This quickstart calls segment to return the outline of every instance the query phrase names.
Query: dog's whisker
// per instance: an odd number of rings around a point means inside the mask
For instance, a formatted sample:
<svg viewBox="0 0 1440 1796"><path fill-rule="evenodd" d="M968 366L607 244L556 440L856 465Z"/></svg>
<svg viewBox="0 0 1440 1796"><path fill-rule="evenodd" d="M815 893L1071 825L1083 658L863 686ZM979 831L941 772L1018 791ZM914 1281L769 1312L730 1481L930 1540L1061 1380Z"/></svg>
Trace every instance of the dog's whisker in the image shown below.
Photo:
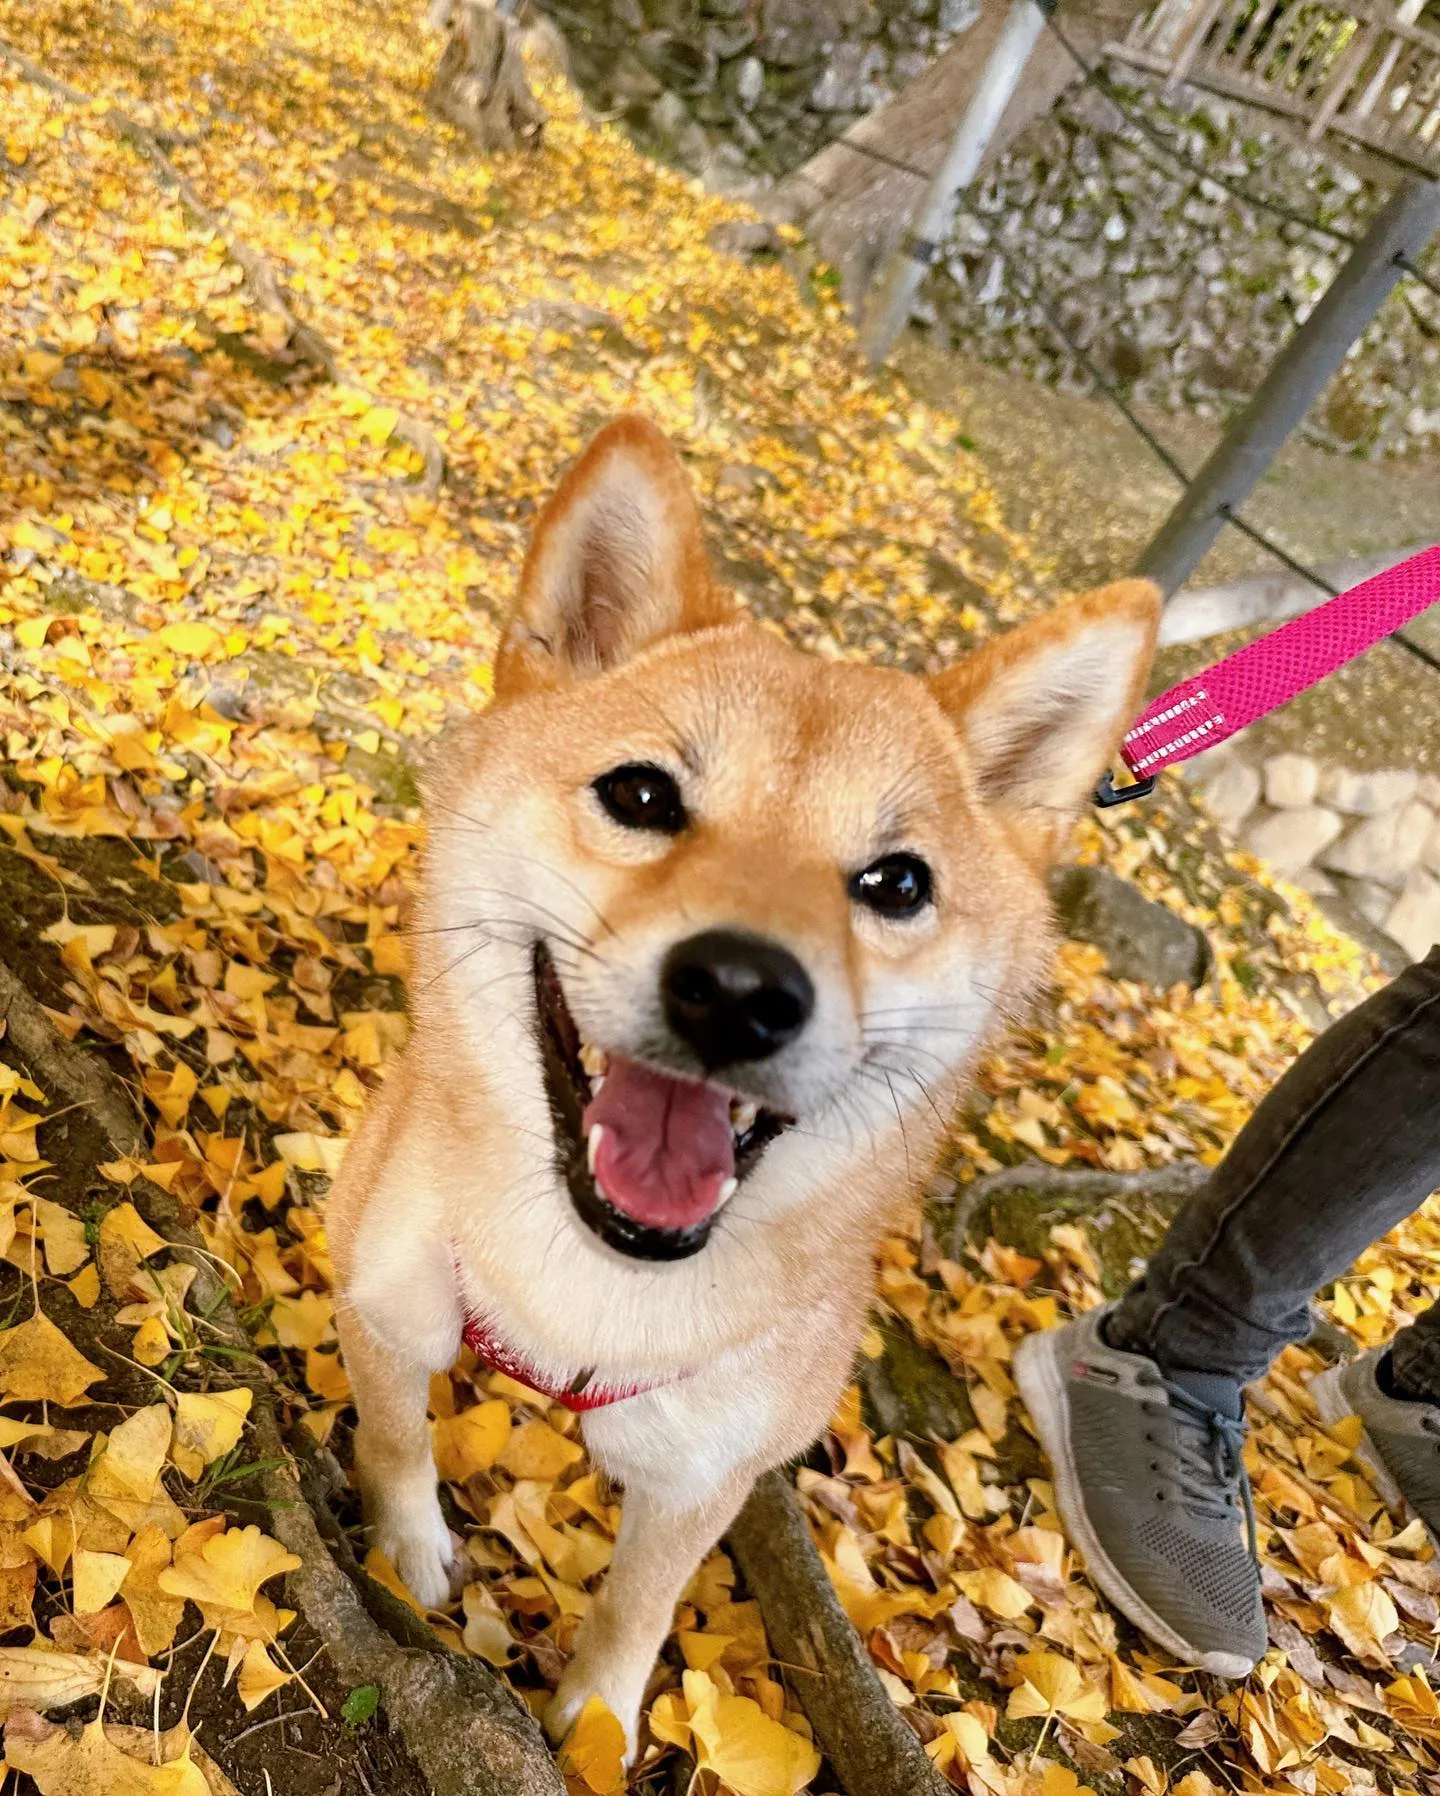
<svg viewBox="0 0 1440 1796"><path fill-rule="evenodd" d="M572 922L533 899L499 888L482 885L467 885L453 889L458 894L470 895L477 894L495 896L517 905L528 905L538 916L547 920L560 934L560 938L575 951L586 954L605 964L604 960L588 937L584 936ZM527 918L511 917L486 918L491 926L503 926L543 933L541 927Z"/></svg>
<svg viewBox="0 0 1440 1796"><path fill-rule="evenodd" d="M591 910L606 933L612 935L616 933L613 926L598 905L580 885L561 870L539 857L528 855L512 847L507 847L505 851L508 858L539 869L573 892ZM454 808L431 800L428 808L444 810L468 824L474 832L483 836L492 832L494 825L483 823Z"/></svg>

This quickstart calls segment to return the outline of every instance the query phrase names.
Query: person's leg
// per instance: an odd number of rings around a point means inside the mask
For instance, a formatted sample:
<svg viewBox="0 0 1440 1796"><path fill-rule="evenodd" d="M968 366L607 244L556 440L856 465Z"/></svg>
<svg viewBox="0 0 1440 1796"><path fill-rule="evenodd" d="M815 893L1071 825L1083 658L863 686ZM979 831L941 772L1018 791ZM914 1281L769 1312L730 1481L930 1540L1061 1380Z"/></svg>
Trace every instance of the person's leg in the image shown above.
<svg viewBox="0 0 1440 1796"><path fill-rule="evenodd" d="M1030 1417L1052 1464L1056 1505L1095 1582L1123 1614L1172 1654L1225 1677L1241 1674L1264 1653L1266 1636L1258 1565L1239 1523L1251 1510L1242 1459L1242 1384L1263 1371L1280 1347L1308 1332L1310 1297L1440 1184L1440 954L1438 949L1320 1038L1267 1097L1199 1197L1184 1207L1141 1279L1121 1302L1020 1342L1013 1370ZM1385 1494L1405 1497L1440 1535L1440 1409L1383 1388L1395 1369L1380 1350L1328 1373L1311 1387L1325 1420L1359 1412ZM1402 1334L1395 1361L1429 1378L1440 1373L1439 1309Z"/></svg>
<svg viewBox="0 0 1440 1796"><path fill-rule="evenodd" d="M1413 1325L1400 1331L1391 1344L1386 1380L1395 1395L1440 1406L1440 1303L1436 1303L1417 1317Z"/></svg>
<svg viewBox="0 0 1440 1796"><path fill-rule="evenodd" d="M1440 1185L1440 952L1439 947L1320 1036L1261 1103L1202 1193L1183 1208L1141 1278L1107 1319L1104 1337L1116 1348L1146 1355L1165 1368L1219 1374L1242 1384L1262 1373L1280 1348L1308 1333L1310 1298ZM1396 1355L1401 1365L1424 1358L1440 1392L1440 1317Z"/></svg>

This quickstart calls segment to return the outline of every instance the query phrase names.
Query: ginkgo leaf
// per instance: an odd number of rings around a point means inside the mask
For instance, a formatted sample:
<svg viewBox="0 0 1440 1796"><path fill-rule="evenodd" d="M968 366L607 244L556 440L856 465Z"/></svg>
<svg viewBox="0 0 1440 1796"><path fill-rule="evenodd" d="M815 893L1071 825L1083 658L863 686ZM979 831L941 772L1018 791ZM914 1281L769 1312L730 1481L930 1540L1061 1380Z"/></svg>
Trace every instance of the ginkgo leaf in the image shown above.
<svg viewBox="0 0 1440 1796"><path fill-rule="evenodd" d="M438 1420L432 1426L432 1442L437 1471L442 1480L461 1482L473 1474L489 1470L499 1459L510 1437L512 1416L509 1407L503 1400L495 1399L463 1411L455 1416Z"/></svg>
<svg viewBox="0 0 1440 1796"><path fill-rule="evenodd" d="M1325 1600L1331 1626L1357 1658L1372 1664L1389 1664L1383 1642L1399 1628L1399 1616L1393 1599L1377 1581L1371 1581L1342 1587Z"/></svg>
<svg viewBox="0 0 1440 1796"><path fill-rule="evenodd" d="M98 1301L101 1290L100 1273L93 1261L83 1266L74 1277L67 1281L67 1287L77 1303L83 1309L91 1309Z"/></svg>
<svg viewBox="0 0 1440 1796"><path fill-rule="evenodd" d="M1006 1712L1011 1718L1061 1716L1078 1721L1103 1721L1108 1711L1104 1692L1087 1682L1074 1662L1056 1653L1035 1649L1020 1655L1014 1663L1022 1681L1012 1690Z"/></svg>
<svg viewBox="0 0 1440 1796"><path fill-rule="evenodd" d="M73 1556L71 1568L74 1608L77 1615L93 1614L105 1608L117 1594L131 1569L129 1559L121 1555L79 1549Z"/></svg>
<svg viewBox="0 0 1440 1796"><path fill-rule="evenodd" d="M464 1618L463 1643L467 1651L498 1667L504 1666L514 1658L517 1646L503 1611L494 1597L483 1584L470 1584L465 1587L462 1600Z"/></svg>
<svg viewBox="0 0 1440 1796"><path fill-rule="evenodd" d="M624 1762L626 1742L621 1724L598 1695L592 1695L587 1701L566 1740L561 1756L561 1767L568 1778L575 1779L596 1796L616 1796L626 1788Z"/></svg>
<svg viewBox="0 0 1440 1796"><path fill-rule="evenodd" d="M240 1529L230 1528L205 1540L197 1552L182 1553L181 1545L177 1545L174 1565L157 1575L157 1588L168 1596L189 1598L201 1606L248 1613L254 1609L260 1586L273 1576L299 1568L301 1560L253 1524Z"/></svg>
<svg viewBox="0 0 1440 1796"><path fill-rule="evenodd" d="M161 1591L157 1581L160 1573L168 1569L172 1562L171 1542L159 1527L152 1524L136 1535L126 1550L129 1570L120 1593L130 1612L135 1635L142 1649L151 1656L167 1651L173 1643L184 1613L184 1601Z"/></svg>
<svg viewBox="0 0 1440 1796"><path fill-rule="evenodd" d="M151 1295L151 1288L138 1276L141 1265L168 1243L146 1224L133 1203L127 1200L108 1211L101 1219L98 1230L97 1253L101 1275L111 1295L122 1300L132 1295Z"/></svg>
<svg viewBox="0 0 1440 1796"><path fill-rule="evenodd" d="M193 1480L199 1478L204 1468L231 1451L239 1441L253 1400L253 1392L247 1386L204 1394L183 1393L176 1399L173 1440L170 1447L171 1458L183 1475Z"/></svg>
<svg viewBox="0 0 1440 1796"><path fill-rule="evenodd" d="M767 1715L752 1698L724 1694L705 1672L686 1671L683 1682L694 1755L698 1766L712 1771L739 1796L793 1796L814 1778L820 1766L820 1756L810 1741Z"/></svg>
<svg viewBox="0 0 1440 1796"><path fill-rule="evenodd" d="M390 407L373 407L359 420L359 429L368 442L377 445L384 443L392 434L399 419L398 411Z"/></svg>
<svg viewBox="0 0 1440 1796"><path fill-rule="evenodd" d="M24 1532L22 1537L43 1562L57 1575L61 1574L69 1561L75 1546L75 1526L73 1513L53 1513L40 1516Z"/></svg>
<svg viewBox="0 0 1440 1796"><path fill-rule="evenodd" d="M41 1796L211 1796L206 1779L187 1750L170 1764L156 1765L124 1752L108 1738L102 1723L97 1717L75 1734L62 1727L41 1723L20 1727L14 1716L5 1726L5 1765L32 1777Z"/></svg>
<svg viewBox="0 0 1440 1796"><path fill-rule="evenodd" d="M250 1643L245 1653L236 1682L236 1690L246 1710L251 1711L265 1701L267 1697L290 1681L292 1674L276 1666L262 1641L255 1641Z"/></svg>
<svg viewBox="0 0 1440 1796"><path fill-rule="evenodd" d="M91 1436L81 1431L59 1429L47 1423L20 1420L12 1417L0 1416L0 1450L15 1450L21 1453L36 1453L45 1458L64 1458L77 1451Z"/></svg>
<svg viewBox="0 0 1440 1796"><path fill-rule="evenodd" d="M135 1413L114 1429L101 1452L87 1473L86 1486L88 1493L99 1500L128 1499L146 1502L155 1496L172 1438L172 1417L165 1404L156 1404Z"/></svg>
<svg viewBox="0 0 1440 1796"><path fill-rule="evenodd" d="M34 1209L44 1251L46 1269L53 1276L66 1278L90 1259L90 1248L83 1219L64 1207L45 1199L36 1199Z"/></svg>
<svg viewBox="0 0 1440 1796"><path fill-rule="evenodd" d="M17 1710L42 1711L64 1707L86 1697L96 1695L104 1688L107 1675L107 1656L99 1653L84 1655L52 1650L41 1646L0 1647L0 1717L7 1717ZM122 1676L143 1695L152 1695L159 1682L159 1672L117 1659L114 1674Z"/></svg>
<svg viewBox="0 0 1440 1796"><path fill-rule="evenodd" d="M64 1406L77 1403L90 1386L106 1375L82 1356L50 1319L42 1314L0 1333L0 1390L14 1400L45 1400Z"/></svg>
<svg viewBox="0 0 1440 1796"><path fill-rule="evenodd" d="M1008 1574L995 1567L986 1567L977 1571L959 1573L956 1578L957 1587L973 1602L1003 1619L1015 1619L1026 1612L1034 1600L1024 1586Z"/></svg>
<svg viewBox="0 0 1440 1796"><path fill-rule="evenodd" d="M582 1460L584 1452L579 1443L561 1434L547 1422L537 1419L523 1422L510 1434L497 1463L515 1477L522 1479L554 1480Z"/></svg>
<svg viewBox="0 0 1440 1796"><path fill-rule="evenodd" d="M143 1319L132 1338L131 1355L142 1366L152 1367L160 1364L168 1357L171 1350L170 1335L160 1317L152 1314Z"/></svg>
<svg viewBox="0 0 1440 1796"><path fill-rule="evenodd" d="M316 1291L303 1291L295 1296L276 1295L270 1307L270 1320L280 1345L287 1348L304 1350L319 1347L334 1337L334 1308L332 1299Z"/></svg>
<svg viewBox="0 0 1440 1796"><path fill-rule="evenodd" d="M224 638L213 626L200 622L186 621L167 624L157 632L159 640L176 654L189 658L208 659L224 648Z"/></svg>

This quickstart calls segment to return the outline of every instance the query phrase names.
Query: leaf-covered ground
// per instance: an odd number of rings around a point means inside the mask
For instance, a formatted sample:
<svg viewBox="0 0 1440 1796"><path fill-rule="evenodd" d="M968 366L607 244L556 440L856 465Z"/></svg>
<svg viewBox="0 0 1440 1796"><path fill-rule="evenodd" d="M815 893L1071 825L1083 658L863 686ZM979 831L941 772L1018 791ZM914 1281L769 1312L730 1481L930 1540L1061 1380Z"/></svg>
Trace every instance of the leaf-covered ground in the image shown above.
<svg viewBox="0 0 1440 1796"><path fill-rule="evenodd" d="M1007 529L956 421L863 374L825 289L779 263L749 267L717 247L741 214L644 161L549 81L550 127L538 156L484 162L422 108L435 48L411 8L361 1L0 4L0 277L9 287L0 316L0 947L67 1036L102 1052L145 1104L145 1157L100 1160L16 1055L0 1083L0 1622L0 1710L22 1790L225 1793L217 1759L247 1796L328 1789L306 1765L305 1718L342 1707L351 1732L372 1728L373 1693L335 1691L281 1605L288 1556L246 1494L254 1472L233 1353L191 1297L192 1272L143 1227L128 1195L145 1178L197 1218L289 1405L344 1457L348 1391L334 1345L323 1192L357 1113L404 1039L405 900L421 835L413 767L444 721L485 702L489 659L535 507L590 429L619 407L645 408L678 438L703 493L723 571L759 615L821 653L931 664L1042 602L1027 546ZM958 1240L921 1218L882 1255L877 1316L856 1388L799 1483L836 1588L945 1776L979 1796L1070 1796L1078 1789L1341 1792L1434 1787L1440 1708L1423 1671L1438 1640L1440 1574L1424 1536L1389 1517L1352 1457L1354 1435L1320 1429L1304 1388L1315 1351L1294 1349L1255 1395L1253 1462L1275 1649L1246 1687L1228 1690L1165 1663L1101 1607L1060 1536L1007 1369L1016 1339L1117 1287L1162 1220L1119 1199L1094 1216L1021 1197ZM1022 1157L1122 1171L1217 1155L1325 1012L1361 992L1366 969L1294 894L1275 896L1180 800L1085 830L1082 846L1207 928L1218 960L1201 992L1159 995L1109 980L1094 949L1067 947L1047 1006L990 1061L937 1191ZM573 1421L502 1377L465 1363L433 1389L436 1453L473 1573L462 1605L432 1621L455 1651L480 1654L537 1704L554 1682L613 1537L617 1508L586 1467ZM727 1555L714 1555L676 1618L636 1787L686 1789L692 1766L739 1796L834 1786ZM1340 1334L1374 1342L1440 1286L1440 1231L1426 1214L1369 1255L1325 1300ZM140 1764L149 1736L54 1730L42 1714L102 1690L114 1710L161 1679L172 1764ZM408 1770L364 1752L318 1764L345 1791L410 1789ZM576 1792L617 1785L607 1729L597 1722L569 1773Z"/></svg>

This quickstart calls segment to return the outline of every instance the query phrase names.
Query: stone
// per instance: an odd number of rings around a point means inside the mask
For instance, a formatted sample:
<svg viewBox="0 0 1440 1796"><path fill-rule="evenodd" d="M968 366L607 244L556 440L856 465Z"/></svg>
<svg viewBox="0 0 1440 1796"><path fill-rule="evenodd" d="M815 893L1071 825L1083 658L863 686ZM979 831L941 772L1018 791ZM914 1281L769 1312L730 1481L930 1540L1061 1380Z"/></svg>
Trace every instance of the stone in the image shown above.
<svg viewBox="0 0 1440 1796"><path fill-rule="evenodd" d="M1336 875L1334 883L1340 894L1359 914L1376 927L1383 928L1396 901L1395 892L1373 880ZM1308 869L1313 874L1317 869Z"/></svg>
<svg viewBox="0 0 1440 1796"><path fill-rule="evenodd" d="M755 104L764 89L764 67L758 57L749 56L741 63L736 80L736 95L741 105L749 109Z"/></svg>
<svg viewBox="0 0 1440 1796"><path fill-rule="evenodd" d="M707 48L719 61L726 61L738 55L754 41L757 28L749 18L742 16L731 20L711 20L705 28L705 43Z"/></svg>
<svg viewBox="0 0 1440 1796"><path fill-rule="evenodd" d="M1245 848L1268 863L1277 874L1289 876L1316 860L1341 832L1344 824L1338 814L1321 806L1312 806L1301 809L1269 811L1251 819L1243 838Z"/></svg>
<svg viewBox="0 0 1440 1796"><path fill-rule="evenodd" d="M1259 773L1250 763L1228 756L1198 788L1198 796L1220 825L1231 835L1235 835L1260 799L1262 782Z"/></svg>
<svg viewBox="0 0 1440 1796"><path fill-rule="evenodd" d="M1398 888L1420 859L1436 822L1436 814L1428 807L1414 800L1360 821L1341 840L1319 857L1324 868Z"/></svg>
<svg viewBox="0 0 1440 1796"><path fill-rule="evenodd" d="M1327 768L1321 781L1320 798L1334 809L1356 816L1374 816L1408 803L1417 793L1420 778L1413 770L1399 769L1374 772L1360 772L1339 767Z"/></svg>
<svg viewBox="0 0 1440 1796"><path fill-rule="evenodd" d="M978 0L941 0L937 23L939 32L946 37L952 37L967 29L978 19L980 12Z"/></svg>
<svg viewBox="0 0 1440 1796"><path fill-rule="evenodd" d="M1210 949L1203 933L1108 870L1094 867L1070 867L1057 870L1049 885L1061 927L1069 938L1095 945L1105 952L1111 976L1166 990L1179 982L1195 988L1205 978L1211 963Z"/></svg>
<svg viewBox="0 0 1440 1796"><path fill-rule="evenodd" d="M672 34L689 35L698 30L700 19L699 7L696 0L645 0L645 10L652 24L656 27Z"/></svg>
<svg viewBox="0 0 1440 1796"><path fill-rule="evenodd" d="M876 103L875 79L885 70L885 56L878 46L851 43L837 45L809 96L809 105L814 111L845 113L867 111Z"/></svg>
<svg viewBox="0 0 1440 1796"><path fill-rule="evenodd" d="M1440 943L1440 881L1426 871L1415 869L1407 878L1403 892L1384 923L1385 931L1416 960L1422 959L1436 943Z"/></svg>
<svg viewBox="0 0 1440 1796"><path fill-rule="evenodd" d="M613 64L607 78L608 89L614 103L623 107L656 99L663 93L663 82L652 70L646 67L633 52L626 50Z"/></svg>
<svg viewBox="0 0 1440 1796"><path fill-rule="evenodd" d="M1339 888L1335 881L1317 867L1311 865L1302 868L1292 875L1292 882L1312 896L1325 897L1337 895ZM1386 891L1387 902L1391 895Z"/></svg>
<svg viewBox="0 0 1440 1796"><path fill-rule="evenodd" d="M1319 784L1319 766L1312 757L1295 753L1282 753L1269 757L1264 764L1264 793L1267 804L1277 809L1298 809L1315 804Z"/></svg>
<svg viewBox="0 0 1440 1796"><path fill-rule="evenodd" d="M765 59L783 68L798 69L820 57L828 50L835 22L809 0L763 0L761 53Z"/></svg>

